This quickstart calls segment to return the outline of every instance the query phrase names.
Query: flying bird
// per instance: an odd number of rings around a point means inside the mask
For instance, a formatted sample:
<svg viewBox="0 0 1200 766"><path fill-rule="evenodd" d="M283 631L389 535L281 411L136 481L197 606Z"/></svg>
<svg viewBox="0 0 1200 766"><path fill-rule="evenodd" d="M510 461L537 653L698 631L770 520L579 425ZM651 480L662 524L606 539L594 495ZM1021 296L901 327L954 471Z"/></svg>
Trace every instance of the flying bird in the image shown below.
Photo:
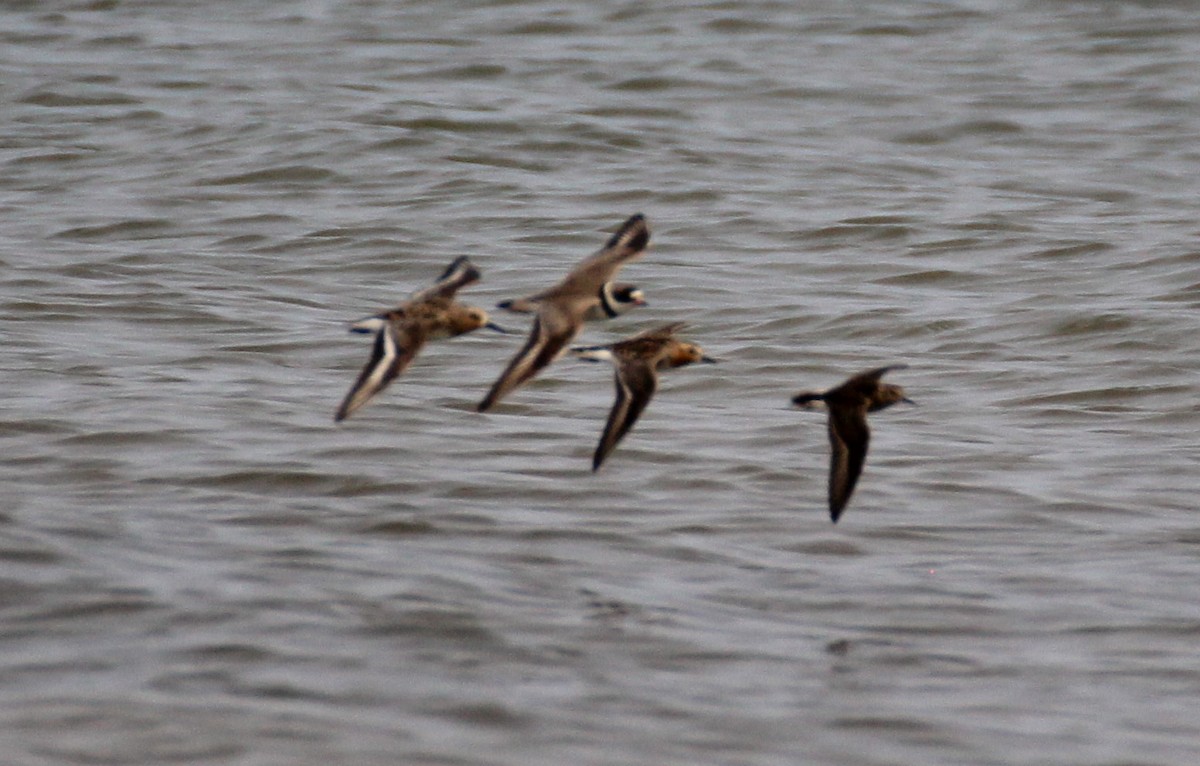
<svg viewBox="0 0 1200 766"><path fill-rule="evenodd" d="M464 255L452 262L434 284L415 293L409 300L397 307L355 322L350 327L351 332L376 334L371 357L337 410L334 420L340 422L365 404L386 387L407 368L427 341L454 337L485 327L502 332L507 331L492 322L485 310L457 302L454 297L459 289L478 280L481 273Z"/></svg>
<svg viewBox="0 0 1200 766"><path fill-rule="evenodd" d="M604 287L610 282L625 263L641 255L646 249L651 234L643 214L636 214L628 219L600 250L581 262L554 286L534 296L513 302L524 308L535 308L536 314L528 340L524 346L514 357L478 406L478 411L485 412L509 393L535 376L561 354L582 328L585 320L603 308ZM639 296L628 302L634 306Z"/></svg>
<svg viewBox="0 0 1200 766"><path fill-rule="evenodd" d="M593 471L596 471L621 440L632 428L656 391L659 370L684 366L695 362L714 363L718 361L706 355L699 346L676 339L675 333L684 327L684 323L677 322L639 334L610 345L570 349L573 356L590 361L610 361L615 367L616 398L607 420L604 430L593 457Z"/></svg>
<svg viewBox="0 0 1200 766"><path fill-rule="evenodd" d="M583 318L587 321L600 320L617 317L633 308L646 305L643 291L636 286L622 283L606 282L600 288L596 304L587 310ZM543 292L532 296L499 302L496 307L515 313L536 313L547 295Z"/></svg>
<svg viewBox="0 0 1200 766"><path fill-rule="evenodd" d="M802 392L792 398L792 404L805 409L818 409L823 404L828 413L828 430L832 451L828 488L829 509L832 521L836 523L848 502L863 468L868 448L870 433L867 421L867 413L884 409L898 402L913 404L900 386L882 383L881 379L888 371L906 368L908 365L895 365L871 370L853 376L837 387L821 392Z"/></svg>

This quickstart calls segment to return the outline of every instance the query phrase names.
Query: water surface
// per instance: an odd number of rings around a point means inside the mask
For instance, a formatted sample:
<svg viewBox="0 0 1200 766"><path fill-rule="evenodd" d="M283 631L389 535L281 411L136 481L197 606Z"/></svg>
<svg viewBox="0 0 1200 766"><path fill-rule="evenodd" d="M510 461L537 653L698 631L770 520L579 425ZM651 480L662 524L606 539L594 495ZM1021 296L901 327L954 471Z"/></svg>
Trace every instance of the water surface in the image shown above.
<svg viewBox="0 0 1200 766"><path fill-rule="evenodd" d="M7 764L310 764L1194 764L1200 755L1196 520L1200 274L1195 215L1200 137L1200 22L1188 4L1167 2L657 3L175 3L11 3L1 12L0 299L4 320L0 534L0 749ZM597 475L587 469L614 391L606 368L563 360L486 416L473 408L522 340L484 332L431 346L386 394L336 428L331 415L370 351L344 323L399 301L467 253L485 275L460 296L483 306L548 285L637 210L650 218L654 248L621 275L645 288L650 306L587 329L581 340L597 344L676 319L723 364L670 371L645 416ZM898 361L912 366L892 375L920 405L877 413L867 470L841 523L832 527L823 504L829 447L821 416L786 409L790 394Z"/></svg>

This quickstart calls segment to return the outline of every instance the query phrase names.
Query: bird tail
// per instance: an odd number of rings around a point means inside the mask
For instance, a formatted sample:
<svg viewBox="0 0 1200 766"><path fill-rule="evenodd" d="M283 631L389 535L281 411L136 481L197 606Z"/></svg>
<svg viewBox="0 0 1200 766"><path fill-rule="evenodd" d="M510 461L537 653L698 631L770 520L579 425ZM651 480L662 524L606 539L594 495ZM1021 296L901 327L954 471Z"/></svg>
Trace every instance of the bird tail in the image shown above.
<svg viewBox="0 0 1200 766"><path fill-rule="evenodd" d="M570 355L575 358L595 362L613 361L614 357L609 346L591 346L589 347L573 347L569 349Z"/></svg>
<svg viewBox="0 0 1200 766"><path fill-rule="evenodd" d="M349 331L353 333L366 334L371 334L376 333L385 327L387 323L387 318L383 315L373 315L356 321L350 324Z"/></svg>
<svg viewBox="0 0 1200 766"><path fill-rule="evenodd" d="M803 392L794 396L791 401L795 406L806 409L813 409L819 407L824 401L824 394L820 392Z"/></svg>

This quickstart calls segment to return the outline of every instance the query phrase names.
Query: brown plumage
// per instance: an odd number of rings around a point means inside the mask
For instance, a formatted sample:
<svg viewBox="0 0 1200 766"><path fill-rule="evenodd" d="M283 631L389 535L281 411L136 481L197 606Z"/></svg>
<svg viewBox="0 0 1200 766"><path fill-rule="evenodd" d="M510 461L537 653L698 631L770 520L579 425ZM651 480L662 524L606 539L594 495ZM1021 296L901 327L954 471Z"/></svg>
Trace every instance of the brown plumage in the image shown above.
<svg viewBox="0 0 1200 766"><path fill-rule="evenodd" d="M514 357L477 407L480 412L486 411L512 391L532 378L559 356L580 331L587 316L600 305L602 287L611 280L625 263L641 255L648 244L650 231L643 215L637 214L627 220L601 250L584 260L553 287L535 296L536 316L527 343Z"/></svg>
<svg viewBox="0 0 1200 766"><path fill-rule="evenodd" d="M588 309L583 318L587 321L600 320L616 317L633 308L645 305L644 292L635 285L607 282L601 286L596 303ZM540 293L527 297L499 302L496 307L515 313L536 314L547 293Z"/></svg>
<svg viewBox="0 0 1200 766"><path fill-rule="evenodd" d="M700 346L675 339L675 334L685 323L677 322L639 334L611 345L571 349L572 354L578 358L594 361L611 361L615 368L616 399L607 420L604 431L593 456L593 471L597 470L619 442L632 428L656 391L658 371L682 366L696 362L716 363L716 359L706 356Z"/></svg>
<svg viewBox="0 0 1200 766"><path fill-rule="evenodd" d="M840 385L823 392L803 392L793 397L792 402L798 407L810 409L823 402L828 412L828 430L832 453L828 487L829 508L832 521L836 523L852 494L864 464L871 434L867 423L867 413L884 409L898 402L912 403L900 386L882 383L881 377L891 370L902 369L908 365L894 365L866 371L850 378Z"/></svg>
<svg viewBox="0 0 1200 766"><path fill-rule="evenodd" d="M335 415L335 422L343 420L385 388L409 366L426 341L455 337L483 327L505 332L489 320L488 314L483 309L459 303L453 299L459 289L478 280L481 273L469 261L465 255L454 261L434 284L414 294L409 300L397 307L354 323L351 327L352 332L376 334L371 357L344 398Z"/></svg>

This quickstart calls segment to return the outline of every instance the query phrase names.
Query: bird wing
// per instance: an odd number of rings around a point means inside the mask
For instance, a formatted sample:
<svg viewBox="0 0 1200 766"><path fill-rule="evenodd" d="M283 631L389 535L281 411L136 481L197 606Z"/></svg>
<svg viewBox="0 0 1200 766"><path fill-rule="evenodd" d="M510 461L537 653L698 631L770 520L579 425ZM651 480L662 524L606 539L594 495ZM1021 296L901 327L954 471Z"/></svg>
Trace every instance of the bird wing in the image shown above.
<svg viewBox="0 0 1200 766"><path fill-rule="evenodd" d="M615 377L616 398L607 420L606 425L593 457L593 471L597 470L605 459L634 425L652 397L656 389L657 378L652 365L643 360L622 360L617 362Z"/></svg>
<svg viewBox="0 0 1200 766"><path fill-rule="evenodd" d="M553 361L571 341L579 331L582 324L567 313L557 310L551 303L542 304L534 321L528 340L524 346L513 358L478 406L478 411L485 412L510 392L532 378Z"/></svg>
<svg viewBox="0 0 1200 766"><path fill-rule="evenodd" d="M414 303L435 298L452 298L459 289L481 279L481 273L469 260L467 256L461 256L452 261L449 265L433 284L415 293L411 299Z"/></svg>
<svg viewBox="0 0 1200 766"><path fill-rule="evenodd" d="M866 419L866 409L865 405L855 408L831 408L829 413L828 428L832 452L828 491L831 518L836 523L852 494L864 464L869 442L869 430Z"/></svg>
<svg viewBox="0 0 1200 766"><path fill-rule="evenodd" d="M335 415L335 422L340 422L366 403L374 396L385 388L408 367L417 354L424 342L423 334L414 327L401 325L396 322L386 322L376 334L371 357L346 395Z"/></svg>
<svg viewBox="0 0 1200 766"><path fill-rule="evenodd" d="M602 285L612 279L624 263L641 255L649 242L650 233L644 215L636 214L627 220L600 250L582 261L554 288L554 292L578 292L598 301L598 293Z"/></svg>
<svg viewBox="0 0 1200 766"><path fill-rule="evenodd" d="M676 321L659 326L642 332L634 336L631 340L652 338L658 340L669 340L681 330L687 326L687 322L683 321Z"/></svg>
<svg viewBox="0 0 1200 766"><path fill-rule="evenodd" d="M888 372L894 370L907 368L908 364L897 364L873 369L855 375L845 382L842 387L847 388L856 388L866 384L872 385L876 383Z"/></svg>

